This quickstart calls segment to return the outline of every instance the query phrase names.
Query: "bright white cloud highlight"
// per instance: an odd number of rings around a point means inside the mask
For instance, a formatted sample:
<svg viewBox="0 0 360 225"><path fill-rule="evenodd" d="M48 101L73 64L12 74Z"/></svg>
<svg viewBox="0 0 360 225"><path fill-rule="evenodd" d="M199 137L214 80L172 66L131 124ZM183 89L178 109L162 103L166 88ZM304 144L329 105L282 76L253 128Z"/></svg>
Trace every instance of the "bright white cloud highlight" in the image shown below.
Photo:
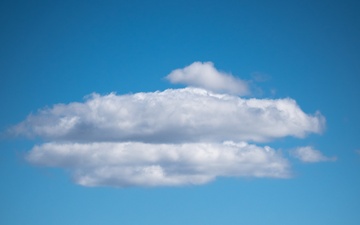
<svg viewBox="0 0 360 225"><path fill-rule="evenodd" d="M202 88L213 91L219 92L225 92L233 94L244 95L248 94L249 92L248 86L246 82L229 74L222 72L218 71L214 66L212 62L195 62L190 65L186 67L181 69L177 69L171 72L166 78L172 83L178 83L196 87Z"/></svg>
<svg viewBox="0 0 360 225"><path fill-rule="evenodd" d="M238 143L230 142L218 143L155 144L134 142L118 143L109 143L104 142L87 144L71 143L48 143L34 147L27 157L30 162L39 165L65 168L71 172L76 183L87 186L116 186L120 187L129 186L168 186L206 183L213 180L218 176L233 177L245 176L285 178L290 176L288 162L277 152L269 147L260 147L242 142Z"/></svg>
<svg viewBox="0 0 360 225"><path fill-rule="evenodd" d="M119 95L111 94L103 96L95 94L87 98L84 103L59 104L40 111L36 114L28 116L26 120L13 128L12 133L34 135L53 140L89 142L106 141L114 141L123 142L127 141L157 143L211 142L221 142L226 140L239 141L255 141L260 142L287 136L302 137L309 133L321 133L325 123L323 116L319 113L308 115L301 110L294 100L288 98L284 99L243 99L236 96L224 94L217 94L202 89L190 88L170 90L159 92L141 93L125 95Z"/></svg>
<svg viewBox="0 0 360 225"><path fill-rule="evenodd" d="M336 157L329 157L325 156L318 150L317 150L310 146L305 146L307 147L300 147L292 151L291 152L292 155L297 158L303 162L310 163L322 162L327 161L335 161L336 159Z"/></svg>

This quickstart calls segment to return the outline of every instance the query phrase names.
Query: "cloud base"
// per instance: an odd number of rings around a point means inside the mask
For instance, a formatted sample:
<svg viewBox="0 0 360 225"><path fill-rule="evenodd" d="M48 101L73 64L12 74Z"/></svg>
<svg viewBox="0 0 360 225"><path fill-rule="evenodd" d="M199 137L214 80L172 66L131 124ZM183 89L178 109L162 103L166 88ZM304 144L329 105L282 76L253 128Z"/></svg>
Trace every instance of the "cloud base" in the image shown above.
<svg viewBox="0 0 360 225"><path fill-rule="evenodd" d="M282 157L280 153L268 147L260 147L243 143L225 142L220 144L214 143L159 144L152 144L136 142L116 143L101 142L88 144L70 143L47 143L33 148L27 156L27 160L33 164L45 166L66 168L71 171L76 183L87 186L101 186L106 185L122 187L131 186L172 186L207 183L219 176L230 177L240 177L238 176L285 178L290 176L288 161Z"/></svg>

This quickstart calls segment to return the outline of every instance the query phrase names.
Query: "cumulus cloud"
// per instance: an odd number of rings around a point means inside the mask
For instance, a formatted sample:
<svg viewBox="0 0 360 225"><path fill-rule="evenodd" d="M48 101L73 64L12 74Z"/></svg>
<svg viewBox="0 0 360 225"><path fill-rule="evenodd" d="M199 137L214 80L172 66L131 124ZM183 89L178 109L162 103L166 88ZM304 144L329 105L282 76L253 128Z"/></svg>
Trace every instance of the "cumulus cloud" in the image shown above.
<svg viewBox="0 0 360 225"><path fill-rule="evenodd" d="M290 166L287 160L277 151L267 146L260 146L255 144L289 136L300 138L312 133L321 133L325 126L325 118L318 112L311 114L304 113L294 100L289 98L279 99L259 99L238 97L248 92L247 83L228 74L217 71L212 64L196 62L187 67L173 71L167 77L172 83L184 83L195 87L152 92L120 95L113 93L106 95L92 94L82 102L74 102L67 104L58 104L30 115L22 122L10 129L13 134L42 138L47 142L31 148L26 158L29 162L37 165L63 168L71 173L75 182L85 186L174 186L207 183L219 177L260 177L283 178L291 176ZM314 149L307 147L294 150L294 155L304 161L311 162L331 160Z"/></svg>
<svg viewBox="0 0 360 225"><path fill-rule="evenodd" d="M169 89L162 92L154 92L123 95L110 94L103 96L94 94L83 103L58 104L50 108L44 109L33 115L28 116L26 120L13 128L12 133L34 135L53 140L91 142L104 141L135 141L157 143L171 143L215 141L220 142L227 140L238 141L255 141L260 142L287 136L302 137L309 133L321 133L324 127L324 117L319 113L309 115L303 112L294 100L288 98L284 99L243 99L237 96L215 93L201 89L194 88L174 89Z"/></svg>
<svg viewBox="0 0 360 225"><path fill-rule="evenodd" d="M325 156L318 150L317 150L310 146L305 146L307 147L300 147L296 149L291 152L292 155L297 158L303 162L310 163L322 162L327 161L335 161L336 159L336 157L329 157Z"/></svg>
<svg viewBox="0 0 360 225"><path fill-rule="evenodd" d="M27 157L30 162L40 165L65 168L71 171L76 183L87 186L100 186L104 185L119 186L168 186L194 184L202 184L213 180L218 176L234 177L243 176L285 178L290 176L288 161L277 152L269 147L260 147L242 142L238 143L231 142L217 143L196 143L174 144L153 144L136 142L114 143L105 142L78 144L80 143L59 143L53 142L34 147Z"/></svg>
<svg viewBox="0 0 360 225"><path fill-rule="evenodd" d="M190 65L186 67L181 69L177 69L173 71L166 77L170 82L174 83L178 83L201 88L213 91L221 92L225 92L233 94L244 95L249 94L249 90L248 86L246 82L229 74L222 72L218 71L214 66L212 62L195 62Z"/></svg>

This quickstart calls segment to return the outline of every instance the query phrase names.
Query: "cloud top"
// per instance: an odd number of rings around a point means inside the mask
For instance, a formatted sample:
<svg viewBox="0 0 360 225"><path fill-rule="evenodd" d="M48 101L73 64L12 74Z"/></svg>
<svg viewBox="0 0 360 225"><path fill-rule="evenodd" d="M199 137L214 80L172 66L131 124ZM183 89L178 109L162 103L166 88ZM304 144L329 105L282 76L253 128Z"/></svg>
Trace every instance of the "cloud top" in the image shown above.
<svg viewBox="0 0 360 225"><path fill-rule="evenodd" d="M303 112L294 100L288 98L284 99L243 99L236 96L224 94L218 94L201 89L193 88L169 89L162 92L154 92L123 95L110 94L103 96L94 94L83 103L58 104L50 108L41 110L37 114L31 115L23 122L11 129L16 133L39 136L48 139L53 140L91 142L104 141L134 141L158 143L177 143L207 141L214 142L220 142L228 140L237 141L254 141L261 142L287 136L302 137L309 133L321 133L324 127L324 117L319 113L309 115Z"/></svg>
<svg viewBox="0 0 360 225"><path fill-rule="evenodd" d="M190 65L183 68L174 70L168 75L166 77L171 83L180 84L202 88L212 91L229 93L232 94L244 95L249 94L249 89L247 83L244 81L231 75L217 70L212 62L195 62Z"/></svg>

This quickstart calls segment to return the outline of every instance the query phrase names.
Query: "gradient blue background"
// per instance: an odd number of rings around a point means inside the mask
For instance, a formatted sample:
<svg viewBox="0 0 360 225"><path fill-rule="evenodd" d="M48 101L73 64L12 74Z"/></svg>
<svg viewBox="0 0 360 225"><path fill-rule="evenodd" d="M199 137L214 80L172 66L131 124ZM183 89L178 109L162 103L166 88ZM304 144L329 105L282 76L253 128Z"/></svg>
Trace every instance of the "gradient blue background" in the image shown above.
<svg viewBox="0 0 360 225"><path fill-rule="evenodd" d="M46 106L82 100L84 96L94 92L104 94L115 91L120 94L160 90L177 86L171 85L163 78L174 69L181 68L195 61L213 61L217 68L246 80L254 80L254 74L269 78L264 82L257 82L254 97L267 98L293 97L305 112L310 113L320 110L327 120L327 129L323 135L314 135L302 140L287 138L269 144L274 147L285 150L295 146L311 145L329 156L338 156L338 161L329 163L305 164L291 159L295 176L291 179L233 179L223 178L207 185L169 188L88 188L74 185L65 172L59 169L37 168L25 162L23 156L38 140L28 140L2 135L0 143L0 224L24 225L137 224L195 224L300 225L337 224L358 225L360 220L360 155L355 152L360 149L360 88L360 2L347 0L329 1L186 1L32 1L2 0L0 4L0 128L1 132L26 118L28 114Z"/></svg>

